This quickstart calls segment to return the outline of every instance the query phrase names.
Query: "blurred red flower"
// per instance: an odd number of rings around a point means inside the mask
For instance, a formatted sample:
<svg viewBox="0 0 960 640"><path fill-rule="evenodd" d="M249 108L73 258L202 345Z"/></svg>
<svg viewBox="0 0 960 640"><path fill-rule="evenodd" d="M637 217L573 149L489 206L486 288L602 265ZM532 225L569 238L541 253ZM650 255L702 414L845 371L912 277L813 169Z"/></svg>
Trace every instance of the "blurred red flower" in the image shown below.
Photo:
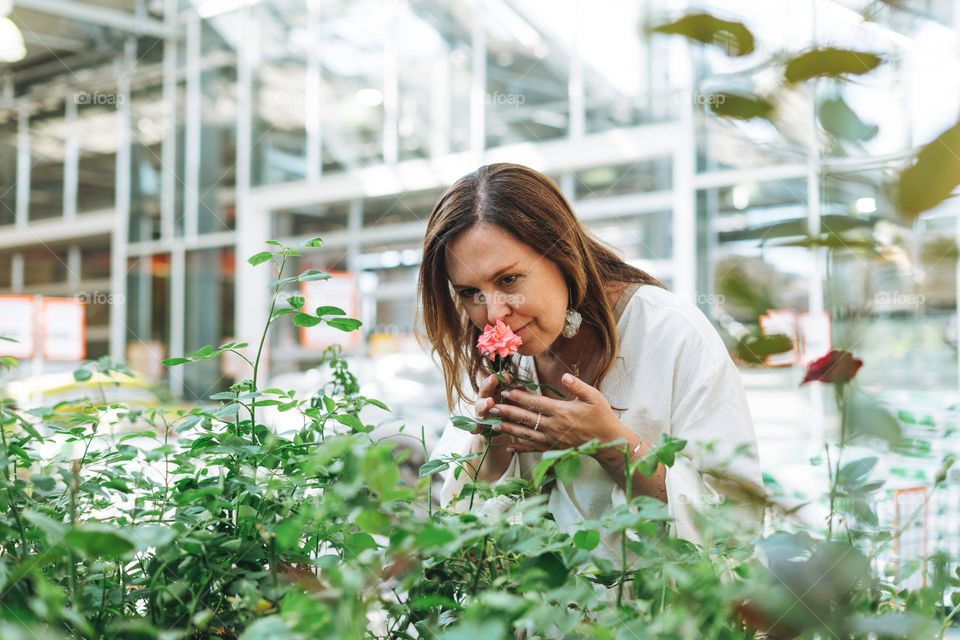
<svg viewBox="0 0 960 640"><path fill-rule="evenodd" d="M825 383L846 383L852 380L863 365L863 361L854 357L850 352L843 350L832 350L826 355L810 363L801 385L811 381L817 381Z"/></svg>

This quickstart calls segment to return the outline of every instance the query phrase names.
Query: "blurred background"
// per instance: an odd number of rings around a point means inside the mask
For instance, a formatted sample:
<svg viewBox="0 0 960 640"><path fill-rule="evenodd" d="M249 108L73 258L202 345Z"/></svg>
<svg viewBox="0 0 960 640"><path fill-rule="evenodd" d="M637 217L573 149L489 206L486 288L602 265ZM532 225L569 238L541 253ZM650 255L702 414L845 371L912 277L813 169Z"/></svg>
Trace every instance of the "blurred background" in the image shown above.
<svg viewBox="0 0 960 640"><path fill-rule="evenodd" d="M809 475L834 420L832 398L815 385L798 386L808 362L834 348L849 349L866 362L858 379L891 407L907 437L881 461L895 509L897 492L929 481L955 430L958 393L957 308L957 204L951 199L908 224L894 213L890 182L910 154L956 122L960 111L960 1L754 0L725 2L536 0L0 0L0 217L0 335L19 339L0 348L22 360L4 384L24 405L55 392L78 363L106 356L124 360L142 381L142 393L177 402L203 400L248 375L237 358L167 369L160 360L232 340L257 344L269 305L269 270L246 263L270 238L289 245L322 235L323 248L303 251L293 268L330 270L332 281L303 284L309 306L332 304L364 322L360 331L349 334L277 323L267 346L266 377L308 395L329 379L323 348L339 343L367 394L391 405L397 419L434 437L447 418L440 372L413 339L416 277L427 216L446 186L481 164L502 160L526 164L555 179L592 232L699 307L715 324L741 368L770 485L801 496L826 479ZM779 87L770 59L827 44L881 53L886 64L857 79ZM698 8L743 23L758 36L755 52L738 57L648 29ZM739 120L717 115L717 91L739 90L768 97L778 118ZM960 492L938 507L946 525L916 533L960 542ZM771 333L791 336L792 350L759 358L749 346Z"/></svg>

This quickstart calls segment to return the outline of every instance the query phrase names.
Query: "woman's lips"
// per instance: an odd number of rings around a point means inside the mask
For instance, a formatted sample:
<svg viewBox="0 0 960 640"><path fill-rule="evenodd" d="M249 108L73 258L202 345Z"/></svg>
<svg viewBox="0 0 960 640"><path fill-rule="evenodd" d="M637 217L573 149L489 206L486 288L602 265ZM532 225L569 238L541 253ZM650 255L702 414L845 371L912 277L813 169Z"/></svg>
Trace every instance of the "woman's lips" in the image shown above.
<svg viewBox="0 0 960 640"><path fill-rule="evenodd" d="M525 325L513 333L517 334L515 335L519 335L529 326L529 322L528 325Z"/></svg>

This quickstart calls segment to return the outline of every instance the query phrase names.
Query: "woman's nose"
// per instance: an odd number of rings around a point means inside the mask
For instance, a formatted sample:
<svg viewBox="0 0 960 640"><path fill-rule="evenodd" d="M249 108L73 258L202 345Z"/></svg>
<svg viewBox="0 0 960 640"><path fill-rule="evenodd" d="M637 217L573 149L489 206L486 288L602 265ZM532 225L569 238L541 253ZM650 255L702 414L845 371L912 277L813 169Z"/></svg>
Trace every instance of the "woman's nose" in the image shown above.
<svg viewBox="0 0 960 640"><path fill-rule="evenodd" d="M496 324L497 320L505 320L511 314L512 310L504 296L494 294L488 297L487 306L487 311L488 323L492 325Z"/></svg>

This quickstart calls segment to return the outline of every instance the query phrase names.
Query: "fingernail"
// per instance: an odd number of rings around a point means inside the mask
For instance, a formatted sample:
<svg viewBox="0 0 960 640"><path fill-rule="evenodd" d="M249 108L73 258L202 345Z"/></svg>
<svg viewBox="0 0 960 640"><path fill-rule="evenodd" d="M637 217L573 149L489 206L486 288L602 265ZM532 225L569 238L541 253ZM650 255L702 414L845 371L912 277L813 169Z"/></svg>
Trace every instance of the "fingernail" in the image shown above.
<svg viewBox="0 0 960 640"><path fill-rule="evenodd" d="M502 428L501 425L497 424L498 425L494 425L491 427L492 431L496 432L500 432Z"/></svg>
<svg viewBox="0 0 960 640"><path fill-rule="evenodd" d="M500 409L495 407L493 408L491 408L488 413L495 415L501 414L500 413Z"/></svg>
<svg viewBox="0 0 960 640"><path fill-rule="evenodd" d="M510 392L508 391L504 391L500 393L502 397L508 399L510 398Z"/></svg>
<svg viewBox="0 0 960 640"><path fill-rule="evenodd" d="M507 452L513 454L511 453L515 453L516 450L513 448L511 447L506 449Z"/></svg>

